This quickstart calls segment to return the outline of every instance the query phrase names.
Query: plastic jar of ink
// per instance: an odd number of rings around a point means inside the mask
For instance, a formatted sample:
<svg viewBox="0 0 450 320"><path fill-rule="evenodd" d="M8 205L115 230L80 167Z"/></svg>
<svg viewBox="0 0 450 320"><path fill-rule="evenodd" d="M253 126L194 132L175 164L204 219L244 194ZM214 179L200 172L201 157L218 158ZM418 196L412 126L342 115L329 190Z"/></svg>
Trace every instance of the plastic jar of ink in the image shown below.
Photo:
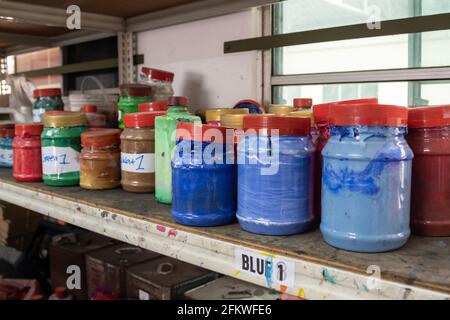
<svg viewBox="0 0 450 320"><path fill-rule="evenodd" d="M306 118L301 118L278 116L246 116L243 123L245 134L244 139L238 144L238 206L237 215L241 228L252 233L267 235L288 235L302 233L306 231L311 227L314 220L313 211L313 187L314 147L310 134L310 120Z"/></svg>
<svg viewBox="0 0 450 320"><path fill-rule="evenodd" d="M13 148L14 130L15 124L0 124L0 167L7 168L13 168Z"/></svg>
<svg viewBox="0 0 450 320"><path fill-rule="evenodd" d="M86 118L88 128L106 128L107 126L107 120L106 115L99 113L98 114L98 110L97 106L93 105L86 105L81 107L80 112L84 113Z"/></svg>
<svg viewBox="0 0 450 320"><path fill-rule="evenodd" d="M155 169L156 167L155 178L156 183L155 194L156 200L161 203L170 204L172 203L172 169L171 164L172 158L176 145L175 133L178 122L196 122L200 125L201 121L199 117L188 113L188 108L185 106L170 106L166 115L160 116L155 119L155 137L156 143L155 147L156 157Z"/></svg>
<svg viewBox="0 0 450 320"><path fill-rule="evenodd" d="M46 111L59 110L61 111L64 110L64 105L63 101L61 97L61 89L57 88L51 88L47 89L38 89L34 90L33 94L35 99L32 107L33 119L33 123L42 123L42 116Z"/></svg>
<svg viewBox="0 0 450 320"><path fill-rule="evenodd" d="M321 231L326 242L335 247L346 250L360 252L382 252L397 249L406 243L410 235L410 206L411 174L413 154L405 139L407 128L408 111L405 107L372 104L356 105L335 104L330 106L329 112L331 136L322 152L323 158Z"/></svg>
<svg viewBox="0 0 450 320"><path fill-rule="evenodd" d="M81 138L82 148L80 158L80 186L85 189L99 190L112 189L119 187L121 183L120 148L120 137L121 131L118 129L104 129L104 130L85 132L81 134Z"/></svg>
<svg viewBox="0 0 450 320"><path fill-rule="evenodd" d="M79 185L80 177L80 168L81 134L87 130L85 114L79 113L59 111L51 112L45 112L43 117L44 129L41 136L42 142L42 158L43 180L46 185L53 186L74 186Z"/></svg>
<svg viewBox="0 0 450 320"><path fill-rule="evenodd" d="M42 181L42 175L41 136L43 129L43 124L16 124L15 129L15 135L13 143L14 156L13 167L13 176L17 182L37 182Z"/></svg>
<svg viewBox="0 0 450 320"><path fill-rule="evenodd" d="M218 108L214 109L206 109L205 112L205 119L207 124L212 125L220 126L221 124L221 116L227 114L249 114L249 110L247 109L235 109Z"/></svg>
<svg viewBox="0 0 450 320"><path fill-rule="evenodd" d="M152 101L168 100L169 97L173 96L174 91L172 85L174 78L174 73L166 71L153 68L142 67L140 74L140 81L151 87L152 92L151 95Z"/></svg>
<svg viewBox="0 0 450 320"><path fill-rule="evenodd" d="M138 112L149 112L162 111L167 112L168 106L168 102L166 101L154 101L152 102L148 102L139 104L138 108Z"/></svg>
<svg viewBox="0 0 450 320"><path fill-rule="evenodd" d="M164 111L157 112L135 113L125 115L124 120L125 128L121 135L121 159L122 181L122 186L125 191L136 193L155 193L155 118L164 115Z"/></svg>
<svg viewBox="0 0 450 320"><path fill-rule="evenodd" d="M315 170L314 199L314 211L319 223L320 222L321 210L322 186L322 168L323 162L322 151L326 144L330 136L329 117L329 110L331 105L336 104L378 104L378 98L368 98L366 99L360 99L336 102L314 105L313 108L314 130L312 130L313 141L316 147Z"/></svg>
<svg viewBox="0 0 450 320"><path fill-rule="evenodd" d="M120 86L120 90L121 94L118 104L118 112L119 128L124 129L123 118L125 114L136 113L138 112L138 106L139 104L152 101L152 89L150 86L143 84L125 84Z"/></svg>
<svg viewBox="0 0 450 320"><path fill-rule="evenodd" d="M415 157L413 161L412 178L411 211L411 227L414 234L426 236L450 237L450 231L450 110L450 105L444 106L434 106L409 109L409 132L407 136L407 140L414 153Z"/></svg>
<svg viewBox="0 0 450 320"><path fill-rule="evenodd" d="M236 208L236 168L232 143L227 146L226 139L226 129L223 127L179 122L176 130L177 147L172 162L172 179L173 191L172 216L177 223L190 226L209 227L223 225L231 223L235 220Z"/></svg>

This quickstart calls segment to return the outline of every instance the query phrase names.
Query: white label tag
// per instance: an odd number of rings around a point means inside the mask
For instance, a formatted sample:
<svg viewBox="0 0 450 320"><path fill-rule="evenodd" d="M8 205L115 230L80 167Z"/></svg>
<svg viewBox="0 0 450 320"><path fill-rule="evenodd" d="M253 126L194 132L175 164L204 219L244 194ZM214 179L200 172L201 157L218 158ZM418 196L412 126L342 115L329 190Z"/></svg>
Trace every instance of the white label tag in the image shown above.
<svg viewBox="0 0 450 320"><path fill-rule="evenodd" d="M10 166L13 164L13 150L11 149L2 149L4 148L0 149L0 163Z"/></svg>
<svg viewBox="0 0 450 320"><path fill-rule="evenodd" d="M128 172L139 173L155 173L155 154L147 153L143 154L139 154L121 153L121 169Z"/></svg>
<svg viewBox="0 0 450 320"><path fill-rule="evenodd" d="M268 253L260 252L256 252L240 249L235 249L235 268L240 271L251 274L257 277L265 279L267 286L271 288L273 283L280 284L293 287L295 280L295 263L283 257L278 257Z"/></svg>
<svg viewBox="0 0 450 320"><path fill-rule="evenodd" d="M69 147L42 147L42 154L43 174L46 175L61 174L80 171L79 157L80 153L73 149Z"/></svg>
<svg viewBox="0 0 450 320"><path fill-rule="evenodd" d="M140 289L139 290L138 294L139 296L139 300L150 300L150 298L149 293L146 292Z"/></svg>
<svg viewBox="0 0 450 320"><path fill-rule="evenodd" d="M36 123L40 123L42 119L41 118L43 113L44 115L45 111L44 109L33 109L32 112L33 118L33 122Z"/></svg>

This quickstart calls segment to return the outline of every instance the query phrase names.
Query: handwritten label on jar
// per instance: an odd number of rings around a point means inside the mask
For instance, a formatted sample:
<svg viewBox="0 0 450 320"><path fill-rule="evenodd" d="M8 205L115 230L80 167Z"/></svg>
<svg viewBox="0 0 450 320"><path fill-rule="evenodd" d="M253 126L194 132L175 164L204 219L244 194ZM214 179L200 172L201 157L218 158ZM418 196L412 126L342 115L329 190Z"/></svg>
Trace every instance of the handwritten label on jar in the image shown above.
<svg viewBox="0 0 450 320"><path fill-rule="evenodd" d="M0 163L10 166L13 164L13 150L11 149L0 149Z"/></svg>
<svg viewBox="0 0 450 320"><path fill-rule="evenodd" d="M139 154L121 153L121 169L128 172L137 173L155 173L155 155L150 153Z"/></svg>
<svg viewBox="0 0 450 320"><path fill-rule="evenodd" d="M42 154L43 174L46 175L61 174L80 171L79 157L80 153L73 149L69 147L42 147Z"/></svg>
<svg viewBox="0 0 450 320"><path fill-rule="evenodd" d="M45 109L33 109L32 113L33 117L33 122L35 123L39 123L41 122L41 118L44 113L45 113Z"/></svg>

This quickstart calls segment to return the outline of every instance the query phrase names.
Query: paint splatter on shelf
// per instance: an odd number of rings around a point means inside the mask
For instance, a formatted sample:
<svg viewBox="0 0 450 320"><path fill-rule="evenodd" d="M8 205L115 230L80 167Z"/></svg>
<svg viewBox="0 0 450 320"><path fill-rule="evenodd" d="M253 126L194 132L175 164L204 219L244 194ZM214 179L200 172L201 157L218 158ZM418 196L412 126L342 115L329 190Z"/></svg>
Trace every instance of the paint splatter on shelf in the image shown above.
<svg viewBox="0 0 450 320"><path fill-rule="evenodd" d="M165 233L166 229L165 227L161 225L157 225L156 227L157 231Z"/></svg>
<svg viewBox="0 0 450 320"><path fill-rule="evenodd" d="M327 268L324 268L322 272L323 279L327 282L332 283L330 284L336 285L336 280L334 275L333 277L330 273Z"/></svg>

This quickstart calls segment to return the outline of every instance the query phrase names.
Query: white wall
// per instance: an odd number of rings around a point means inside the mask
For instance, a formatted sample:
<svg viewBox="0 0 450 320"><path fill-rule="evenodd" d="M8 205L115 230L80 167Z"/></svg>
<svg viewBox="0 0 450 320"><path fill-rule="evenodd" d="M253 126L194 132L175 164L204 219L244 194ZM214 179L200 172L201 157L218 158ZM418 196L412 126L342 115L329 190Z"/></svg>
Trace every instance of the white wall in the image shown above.
<svg viewBox="0 0 450 320"><path fill-rule="evenodd" d="M248 10L241 12L222 16L138 33L138 54L144 54L144 65L171 71L175 73L174 87L175 95L181 95L188 96L194 109L200 108L231 107L238 101L242 99L256 99L257 93L257 52L251 52L228 54L223 54L223 45L225 41L247 38L257 36L254 19L254 11Z"/></svg>

